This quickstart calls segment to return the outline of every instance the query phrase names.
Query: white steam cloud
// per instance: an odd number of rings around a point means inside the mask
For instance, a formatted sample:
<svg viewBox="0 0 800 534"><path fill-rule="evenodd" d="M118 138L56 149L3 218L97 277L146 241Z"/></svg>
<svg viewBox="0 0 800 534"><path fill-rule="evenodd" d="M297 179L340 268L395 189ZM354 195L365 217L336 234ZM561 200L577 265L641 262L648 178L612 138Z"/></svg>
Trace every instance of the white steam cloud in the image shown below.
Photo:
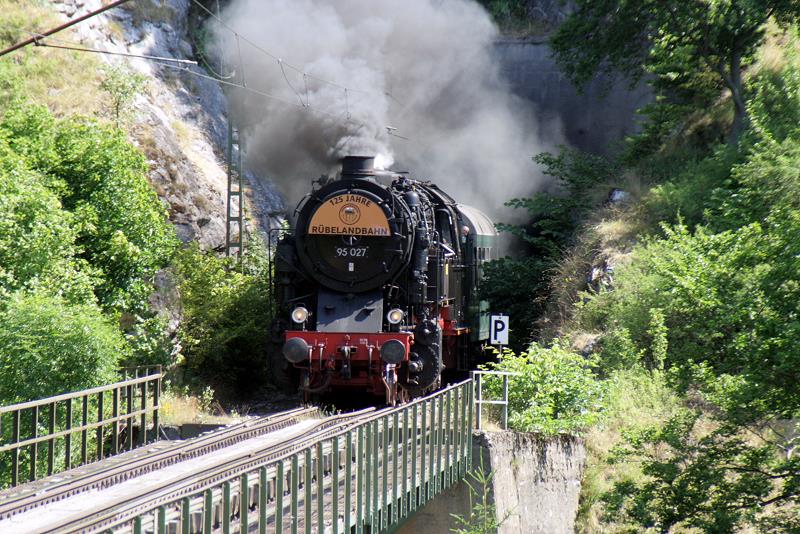
<svg viewBox="0 0 800 534"><path fill-rule="evenodd" d="M225 24L256 44L248 43L223 26L213 26L217 45L237 80L276 99L233 88L232 108L244 132L248 166L277 182L292 201L309 190L310 180L332 169L344 155L378 155L381 166L410 171L414 177L432 180L459 201L473 205L495 214L508 198L530 194L545 181L530 157L560 143L559 129L549 125L541 131L530 105L512 96L500 74L491 46L498 33L485 10L472 0L235 0L221 13Z"/></svg>

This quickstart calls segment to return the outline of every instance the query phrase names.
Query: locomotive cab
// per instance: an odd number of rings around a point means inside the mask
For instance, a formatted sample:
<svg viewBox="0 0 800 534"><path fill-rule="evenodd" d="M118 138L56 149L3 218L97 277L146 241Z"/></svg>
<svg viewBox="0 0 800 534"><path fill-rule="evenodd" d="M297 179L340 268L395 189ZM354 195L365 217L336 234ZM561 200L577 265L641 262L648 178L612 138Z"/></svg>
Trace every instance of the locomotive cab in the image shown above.
<svg viewBox="0 0 800 534"><path fill-rule="evenodd" d="M425 393L439 386L443 369L470 366L469 348L483 339L480 324L476 287L480 275L474 246L497 235L490 221L480 211L457 204L434 185L391 174L391 186L379 183L370 157L345 157L340 179L326 184L311 193L299 204L293 233L278 242L275 269L276 290L281 317L274 324L275 341L282 346L272 357L273 378L291 388L295 379L306 394L337 390L363 391L384 397L389 405Z"/></svg>

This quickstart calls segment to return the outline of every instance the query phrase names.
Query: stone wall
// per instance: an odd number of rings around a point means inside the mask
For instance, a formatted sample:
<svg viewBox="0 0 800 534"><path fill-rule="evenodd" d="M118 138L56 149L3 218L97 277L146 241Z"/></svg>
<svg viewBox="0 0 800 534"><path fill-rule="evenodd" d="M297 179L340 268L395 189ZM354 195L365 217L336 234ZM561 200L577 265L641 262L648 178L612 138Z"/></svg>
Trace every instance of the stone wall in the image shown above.
<svg viewBox="0 0 800 534"><path fill-rule="evenodd" d="M547 40L543 37L536 39L502 39L495 44L495 51L502 73L509 83L514 93L537 107L538 115L545 125L551 121L555 128L560 124L567 143L579 149L597 153L606 153L620 143L625 136L635 132L638 128L636 111L650 101L651 93L644 83L630 89L627 82L602 76L595 77L580 93L557 67Z"/></svg>
<svg viewBox="0 0 800 534"><path fill-rule="evenodd" d="M478 432L473 437L474 466L493 472L490 500L495 503L499 518L506 517L498 532L502 534L556 534L573 532L580 491L580 483L585 465L586 453L581 439L567 435L545 438L532 434L508 432ZM446 534L458 525L452 514L468 517L470 505L470 491L466 483L462 482L435 498L407 521L398 531L403 534Z"/></svg>

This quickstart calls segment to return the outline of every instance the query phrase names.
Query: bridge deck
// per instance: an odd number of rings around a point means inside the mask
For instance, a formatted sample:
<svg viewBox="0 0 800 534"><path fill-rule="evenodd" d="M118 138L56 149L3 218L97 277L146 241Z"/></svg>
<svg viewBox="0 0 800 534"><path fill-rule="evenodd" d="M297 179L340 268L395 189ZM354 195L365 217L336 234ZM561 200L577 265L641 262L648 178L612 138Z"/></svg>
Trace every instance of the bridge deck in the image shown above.
<svg viewBox="0 0 800 534"><path fill-rule="evenodd" d="M380 411L372 417L317 443L311 443L300 451L248 470L231 479L223 480L183 498L164 503L155 503L153 507L137 516L105 527L108 531L141 533L250 532L333 533L373 533L390 531L427 501L465 476L471 463L471 436L473 420L473 396L472 381L468 380L401 407Z"/></svg>

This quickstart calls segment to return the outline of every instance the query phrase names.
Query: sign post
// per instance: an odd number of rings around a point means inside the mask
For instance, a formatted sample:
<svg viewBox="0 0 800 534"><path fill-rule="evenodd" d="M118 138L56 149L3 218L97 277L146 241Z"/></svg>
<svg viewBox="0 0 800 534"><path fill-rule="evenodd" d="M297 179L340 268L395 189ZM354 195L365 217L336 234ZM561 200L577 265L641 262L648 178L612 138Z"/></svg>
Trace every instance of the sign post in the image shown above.
<svg viewBox="0 0 800 534"><path fill-rule="evenodd" d="M489 343L492 345L502 345L500 346L508 345L509 335L509 317L506 315L490 315L490 338Z"/></svg>

